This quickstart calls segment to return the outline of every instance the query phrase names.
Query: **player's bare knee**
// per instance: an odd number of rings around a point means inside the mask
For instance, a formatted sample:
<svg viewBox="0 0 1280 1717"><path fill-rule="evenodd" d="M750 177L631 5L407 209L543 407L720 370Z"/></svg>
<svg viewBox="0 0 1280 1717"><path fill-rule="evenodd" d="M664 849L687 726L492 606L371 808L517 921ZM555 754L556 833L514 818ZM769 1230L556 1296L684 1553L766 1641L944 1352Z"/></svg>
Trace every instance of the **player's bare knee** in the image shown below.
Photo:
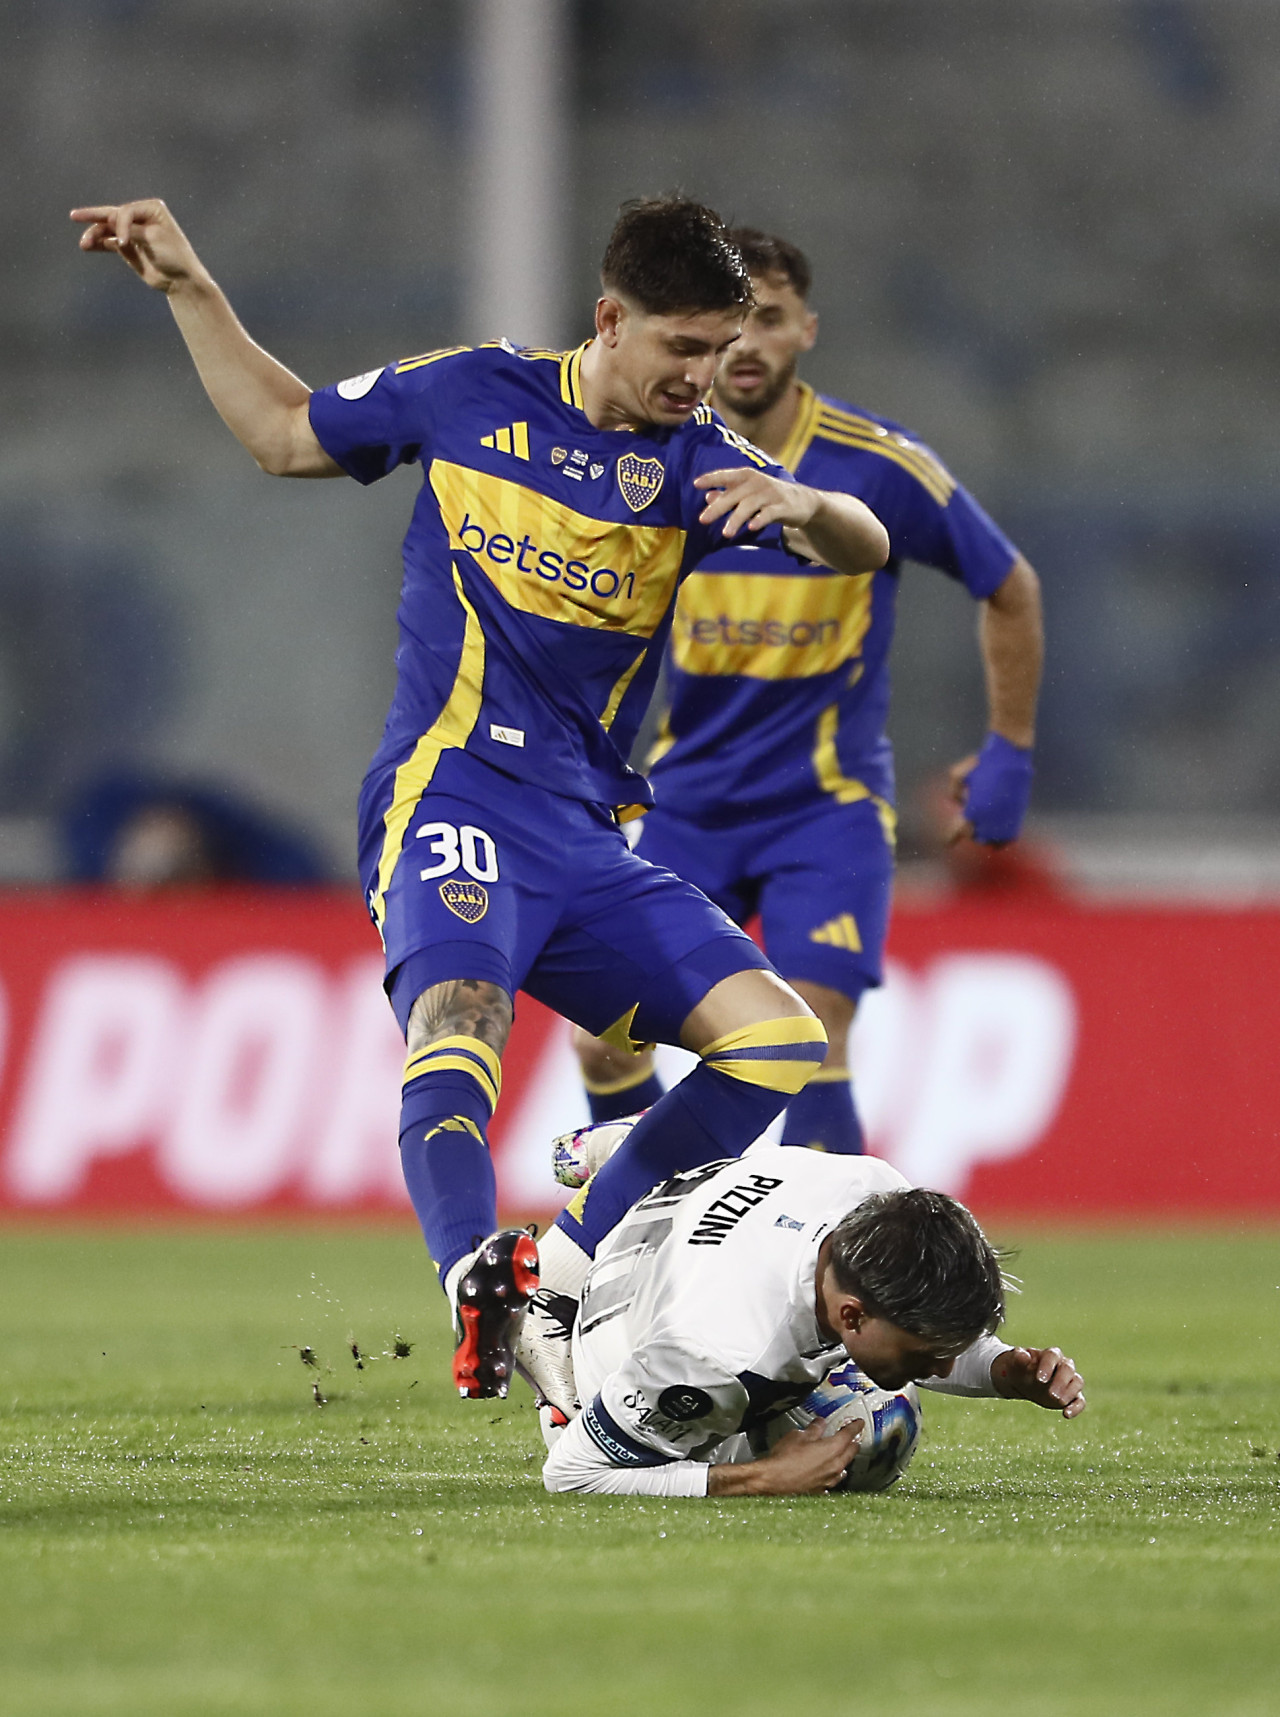
<svg viewBox="0 0 1280 1717"><path fill-rule="evenodd" d="M715 987L687 1019L681 1040L719 1074L761 1089L796 1095L821 1064L827 1052L827 1035L818 1017L798 993L771 971L754 969L736 974Z"/></svg>
<svg viewBox="0 0 1280 1717"><path fill-rule="evenodd" d="M499 985L479 980L451 980L431 987L418 996L411 1009L406 1035L410 1056L445 1037L467 1037L476 1039L500 1055L505 1048L514 1015L511 997Z"/></svg>
<svg viewBox="0 0 1280 1717"><path fill-rule="evenodd" d="M827 1070L843 1068L847 1065L847 1051L849 1035L856 1012L856 1003L845 994L828 986L797 979L794 988L820 1020L828 1038L828 1050L824 1066Z"/></svg>
<svg viewBox="0 0 1280 1717"><path fill-rule="evenodd" d="M681 1046L701 1054L706 1045L732 1032L753 1026L764 1020L791 1018L816 1019L814 1011L796 991L772 970L752 968L734 974L716 984L686 1018L681 1031Z"/></svg>

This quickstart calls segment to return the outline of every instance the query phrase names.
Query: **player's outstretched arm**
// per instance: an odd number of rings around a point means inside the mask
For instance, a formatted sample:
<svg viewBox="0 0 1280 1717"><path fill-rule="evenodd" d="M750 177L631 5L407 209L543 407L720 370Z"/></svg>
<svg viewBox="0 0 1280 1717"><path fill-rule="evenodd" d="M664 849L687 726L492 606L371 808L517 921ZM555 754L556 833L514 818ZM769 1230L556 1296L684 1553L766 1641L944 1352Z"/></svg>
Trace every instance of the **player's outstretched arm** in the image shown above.
<svg viewBox="0 0 1280 1717"><path fill-rule="evenodd" d="M840 1482L857 1449L862 1429L860 1424L846 1424L831 1432L823 1420L818 1420L783 1437L769 1454L756 1461L712 1466L708 1475L708 1496L817 1494L831 1489Z"/></svg>
<svg viewBox="0 0 1280 1717"><path fill-rule="evenodd" d="M278 476L342 476L342 469L326 454L311 428L308 412L310 389L251 339L164 203L157 198L73 209L70 218L83 226L80 249L115 253L150 287L165 294L209 397L227 425L265 471Z"/></svg>
<svg viewBox="0 0 1280 1717"><path fill-rule="evenodd" d="M1074 1418L1086 1409L1083 1381L1073 1362L1055 1347L1038 1350L1015 1346L1004 1351L993 1360L991 1367L992 1384L998 1394L1007 1398L1028 1400L1047 1409L1060 1411L1064 1418Z"/></svg>
<svg viewBox="0 0 1280 1717"><path fill-rule="evenodd" d="M984 843L999 847L1018 837L1029 798L1036 713L1044 650L1040 585L1033 568L1019 555L1002 584L982 604L978 631L987 692L989 733L981 754L964 758L950 769L950 792L963 811L949 835L951 843L969 835Z"/></svg>
<svg viewBox="0 0 1280 1717"><path fill-rule="evenodd" d="M1042 606L1039 579L1029 563L1019 555L1002 584L980 605L979 638L986 682L989 730L1020 746L1029 748L1034 744L1036 714L1044 651Z"/></svg>
<svg viewBox="0 0 1280 1717"><path fill-rule="evenodd" d="M780 480L753 466L738 466L705 473L694 480L696 488L710 492L699 521L705 524L723 518L722 535L731 540L742 528L755 532L774 522L785 526L797 551L850 576L878 570L890 556L889 536L877 516L858 498Z"/></svg>

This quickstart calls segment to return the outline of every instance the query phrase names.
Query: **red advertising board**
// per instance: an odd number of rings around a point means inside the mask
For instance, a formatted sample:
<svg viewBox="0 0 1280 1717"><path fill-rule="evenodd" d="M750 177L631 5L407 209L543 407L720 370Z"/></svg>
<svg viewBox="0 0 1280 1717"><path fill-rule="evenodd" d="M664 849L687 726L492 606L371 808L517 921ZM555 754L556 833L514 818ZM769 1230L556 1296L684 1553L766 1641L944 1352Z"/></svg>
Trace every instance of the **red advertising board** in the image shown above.
<svg viewBox="0 0 1280 1717"><path fill-rule="evenodd" d="M0 899L0 1214L166 1215L409 1214L395 1151L401 1043L380 989L381 958L357 896L340 890L296 893L230 890L144 900L84 892L11 894ZM898 909L885 988L866 1000L853 1036L859 1096L872 1146L918 1181L955 1191L980 1210L1062 1217L1280 1215L1280 911L1091 908L1046 900ZM549 1169L549 1138L586 1118L564 1022L521 997L492 1138L502 1199L509 1212L544 1216L561 1202Z"/></svg>

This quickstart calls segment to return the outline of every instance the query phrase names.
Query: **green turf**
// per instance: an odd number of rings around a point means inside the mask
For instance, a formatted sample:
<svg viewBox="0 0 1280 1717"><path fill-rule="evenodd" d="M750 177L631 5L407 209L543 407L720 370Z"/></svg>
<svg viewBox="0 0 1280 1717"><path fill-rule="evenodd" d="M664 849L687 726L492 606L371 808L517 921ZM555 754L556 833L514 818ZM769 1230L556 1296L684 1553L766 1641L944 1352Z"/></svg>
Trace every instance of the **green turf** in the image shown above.
<svg viewBox="0 0 1280 1717"><path fill-rule="evenodd" d="M0 1529L0 1710L4 1717L225 1714L379 1717L438 1712L530 1717L803 1713L1262 1714L1280 1710L1280 1247L1274 1234L1025 1238L1012 1335L1063 1341L1090 1382L1091 1410L1072 1425L1024 1405L926 1400L928 1438L905 1481L883 1497L659 1502L549 1498L540 1488L536 1423L529 1401L461 1405L447 1391L444 1326L419 1243L409 1233L10 1233L0 1246L0 1413L4 1418ZM348 1348L352 1338L373 1356L359 1372ZM408 1358L387 1358L397 1335L414 1344Z"/></svg>

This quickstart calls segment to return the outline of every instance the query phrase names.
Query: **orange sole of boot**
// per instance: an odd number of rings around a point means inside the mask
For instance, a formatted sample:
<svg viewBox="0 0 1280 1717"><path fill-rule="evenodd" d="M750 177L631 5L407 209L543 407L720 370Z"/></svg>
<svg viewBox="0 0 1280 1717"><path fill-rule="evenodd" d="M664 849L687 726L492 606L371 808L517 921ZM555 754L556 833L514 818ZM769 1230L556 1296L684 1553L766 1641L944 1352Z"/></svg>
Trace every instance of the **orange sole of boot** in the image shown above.
<svg viewBox="0 0 1280 1717"><path fill-rule="evenodd" d="M461 1398L480 1398L477 1378L479 1353L478 1345L480 1314L479 1309L473 1306L461 1306L458 1314L463 1327L463 1338L455 1351L452 1364L453 1377Z"/></svg>

